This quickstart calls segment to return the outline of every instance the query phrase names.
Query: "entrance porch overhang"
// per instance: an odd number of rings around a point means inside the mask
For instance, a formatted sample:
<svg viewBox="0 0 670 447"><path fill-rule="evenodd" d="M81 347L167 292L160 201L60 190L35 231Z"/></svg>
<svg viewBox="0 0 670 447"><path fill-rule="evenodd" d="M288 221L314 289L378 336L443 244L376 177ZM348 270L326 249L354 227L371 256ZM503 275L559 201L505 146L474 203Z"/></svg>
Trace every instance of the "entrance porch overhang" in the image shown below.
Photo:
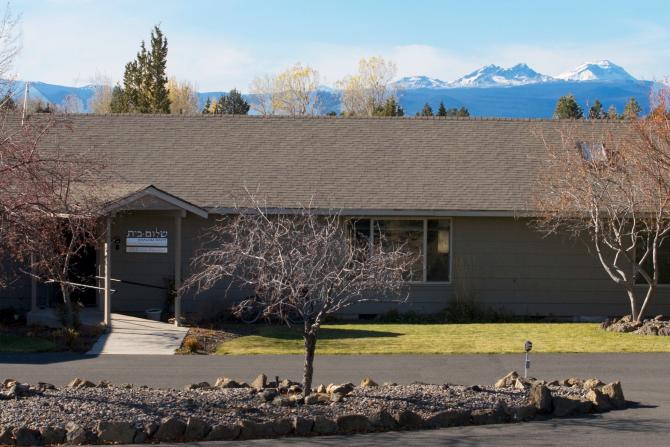
<svg viewBox="0 0 670 447"><path fill-rule="evenodd" d="M181 285L182 279L182 219L189 213L205 219L210 215L206 210L152 185L148 185L111 201L103 208L104 224L104 240L102 249L103 257L103 320L105 325L109 328L112 322L111 317L111 290L112 267L111 259L112 233L112 219L117 213L126 212L149 211L174 211L175 227L174 266L174 286L177 291ZM181 319L181 298L177 295L174 302L175 325L179 326Z"/></svg>

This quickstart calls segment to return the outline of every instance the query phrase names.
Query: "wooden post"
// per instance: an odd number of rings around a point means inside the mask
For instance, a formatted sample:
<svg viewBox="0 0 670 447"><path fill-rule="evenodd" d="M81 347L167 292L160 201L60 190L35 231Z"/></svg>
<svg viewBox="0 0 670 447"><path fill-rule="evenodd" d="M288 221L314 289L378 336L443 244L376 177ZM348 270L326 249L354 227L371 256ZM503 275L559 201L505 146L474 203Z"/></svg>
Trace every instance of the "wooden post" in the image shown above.
<svg viewBox="0 0 670 447"><path fill-rule="evenodd" d="M179 290L181 283L181 259L182 227L182 218L184 214L184 211L179 211L175 217L175 231L174 254L174 287L175 291ZM174 298L175 318L175 325L180 327L181 311L181 297L176 293Z"/></svg>
<svg viewBox="0 0 670 447"><path fill-rule="evenodd" d="M104 324L109 331L111 328L111 216L106 217L106 226L104 248L104 303L103 307L104 315Z"/></svg>

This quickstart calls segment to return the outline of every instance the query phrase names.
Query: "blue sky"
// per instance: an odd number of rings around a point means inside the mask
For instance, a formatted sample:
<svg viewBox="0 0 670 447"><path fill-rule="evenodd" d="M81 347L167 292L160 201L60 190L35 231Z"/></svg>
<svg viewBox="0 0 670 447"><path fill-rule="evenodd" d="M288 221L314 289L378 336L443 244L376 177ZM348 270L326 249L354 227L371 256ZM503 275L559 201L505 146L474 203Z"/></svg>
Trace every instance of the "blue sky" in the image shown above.
<svg viewBox="0 0 670 447"><path fill-rule="evenodd" d="M295 62L301 62L320 70L323 84L330 84L355 70L359 58L379 54L396 62L399 76L423 74L449 81L488 63L509 66L524 61L541 73L555 75L573 68L585 61L609 59L625 68L637 78L661 80L670 74L670 0L580 0L434 1L310 0L201 0L181 1L159 0L12 0L11 9L21 15L22 51L14 67L19 78L71 85L86 85L99 73L120 80L124 64L133 58L142 39L147 39L152 25L160 23L167 36L169 45L168 70L171 75L194 82L202 91L236 88L246 90L253 76L275 72Z"/></svg>

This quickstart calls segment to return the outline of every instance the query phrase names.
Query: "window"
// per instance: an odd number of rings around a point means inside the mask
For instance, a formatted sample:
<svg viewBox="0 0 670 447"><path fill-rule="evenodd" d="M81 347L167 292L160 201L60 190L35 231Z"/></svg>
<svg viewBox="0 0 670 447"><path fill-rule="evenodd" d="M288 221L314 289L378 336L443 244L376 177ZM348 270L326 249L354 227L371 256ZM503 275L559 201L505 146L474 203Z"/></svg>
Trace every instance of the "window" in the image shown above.
<svg viewBox="0 0 670 447"><path fill-rule="evenodd" d="M368 219L364 218L349 220L353 236L360 241L373 244L383 240L388 248L404 245L405 249L416 255L416 262L410 272L407 273L407 280L413 282L449 282L451 270L450 256L451 252L451 219Z"/></svg>
<svg viewBox="0 0 670 447"><path fill-rule="evenodd" d="M407 281L423 281L423 259L422 255L423 251L423 220L374 220L374 237L373 242L382 240L388 249L396 248L403 245L404 249L416 255L416 261L411 270L407 275Z"/></svg>
<svg viewBox="0 0 670 447"><path fill-rule="evenodd" d="M603 143L592 143L581 141L577 145L581 152L583 159L588 162L602 162L607 161L607 154Z"/></svg>
<svg viewBox="0 0 670 447"><path fill-rule="evenodd" d="M658 248L657 255L657 260L659 268L659 284L670 284L670 241L666 241ZM651 276L653 275L653 267L650 253L641 267ZM639 273L636 279L636 284L646 284L646 282L642 276ZM637 249L637 259L640 259L644 250L642 246Z"/></svg>
<svg viewBox="0 0 670 447"><path fill-rule="evenodd" d="M371 223L371 219L356 219L350 221L351 228L356 239L362 241L366 241L368 244L370 239Z"/></svg>
<svg viewBox="0 0 670 447"><path fill-rule="evenodd" d="M427 227L426 260L426 281L441 281L448 282L450 279L450 220L427 220Z"/></svg>

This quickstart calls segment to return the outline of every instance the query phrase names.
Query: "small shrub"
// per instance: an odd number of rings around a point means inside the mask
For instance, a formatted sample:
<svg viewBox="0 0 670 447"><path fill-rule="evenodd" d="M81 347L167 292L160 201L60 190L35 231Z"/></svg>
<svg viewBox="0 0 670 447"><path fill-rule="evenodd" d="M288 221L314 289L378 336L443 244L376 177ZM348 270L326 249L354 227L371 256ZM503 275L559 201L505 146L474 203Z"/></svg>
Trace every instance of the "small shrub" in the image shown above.
<svg viewBox="0 0 670 447"><path fill-rule="evenodd" d="M65 346L70 350L75 350L80 338L80 333L76 330L72 328L62 328L62 335Z"/></svg>
<svg viewBox="0 0 670 447"><path fill-rule="evenodd" d="M190 335L186 337L185 338L182 345L184 350L189 353L195 353L201 350L201 346L200 342L197 337Z"/></svg>
<svg viewBox="0 0 670 447"><path fill-rule="evenodd" d="M80 302L76 301L72 301L71 303L73 322L73 329L79 329L81 325L79 315L81 310L84 306ZM57 305L56 311L63 326L67 326L67 318L66 305L62 302Z"/></svg>
<svg viewBox="0 0 670 447"><path fill-rule="evenodd" d="M414 311L400 312L396 308L378 316L378 321L383 323L412 324L477 323L489 323L525 321L524 317L513 316L502 311L493 309L480 304L474 299L460 299L457 297L450 301L446 308L439 312L430 314L420 314Z"/></svg>

